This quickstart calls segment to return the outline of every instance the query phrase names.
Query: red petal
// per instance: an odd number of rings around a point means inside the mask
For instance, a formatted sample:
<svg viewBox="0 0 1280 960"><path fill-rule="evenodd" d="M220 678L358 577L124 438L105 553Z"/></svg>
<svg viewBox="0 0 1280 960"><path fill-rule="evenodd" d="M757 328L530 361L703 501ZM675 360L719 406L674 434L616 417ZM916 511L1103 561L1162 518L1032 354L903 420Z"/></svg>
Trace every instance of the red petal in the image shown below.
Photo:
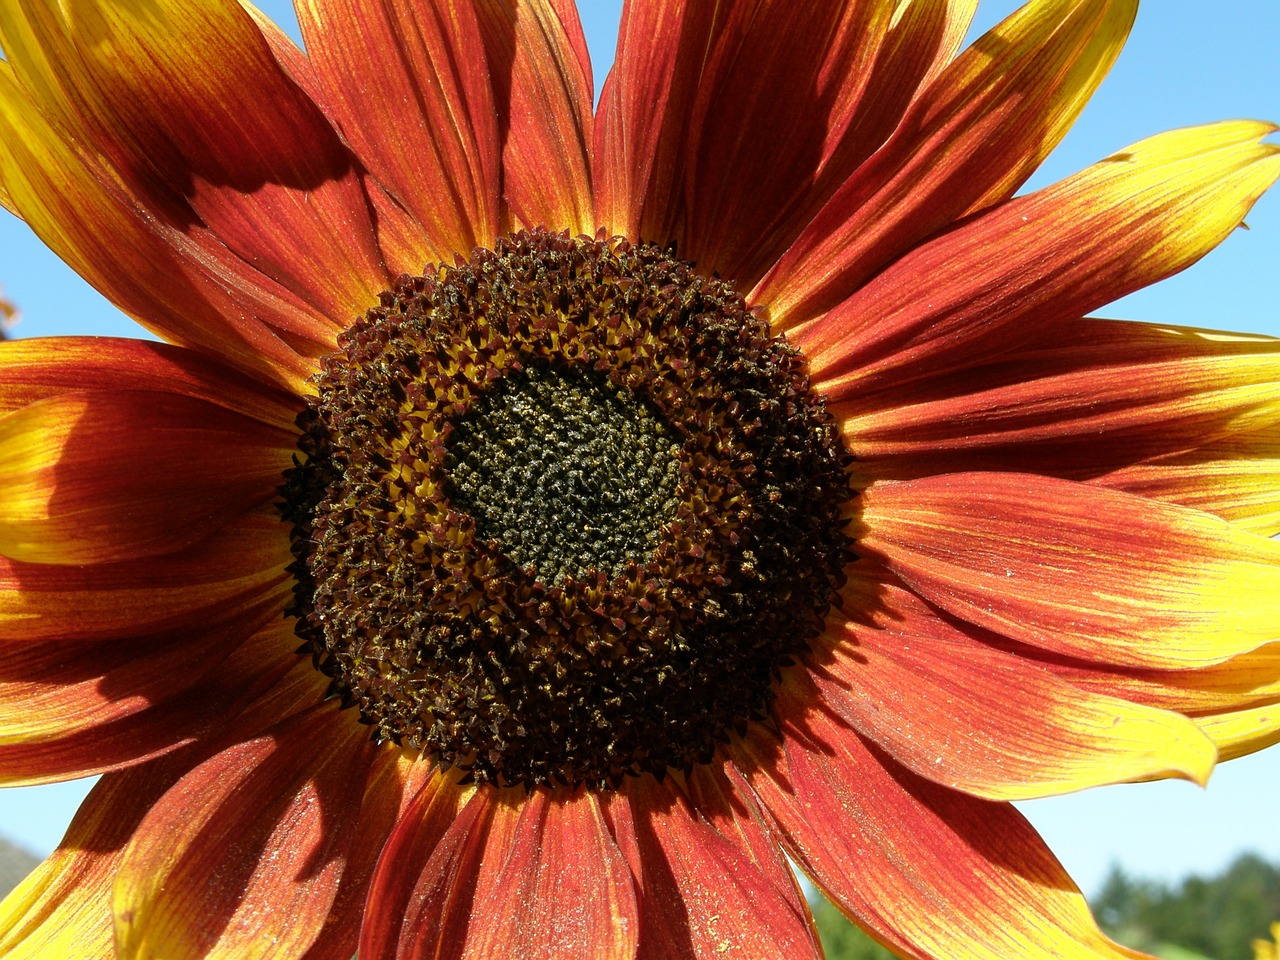
<svg viewBox="0 0 1280 960"><path fill-rule="evenodd" d="M402 948L402 939L411 940L416 929L409 917L421 915L432 890L417 891L418 883L446 883L455 877L452 866L446 871L445 854L436 860L436 873L426 874L424 869L440 848L443 836L450 834L450 852L465 840L485 809L485 799L457 785L460 774L433 770L404 813L384 846L371 880L360 937L359 954L369 960L390 960L411 955ZM426 924L456 923L455 942L461 943L469 913L465 907L456 913L425 912ZM477 830L473 839L477 843L483 835Z"/></svg>
<svg viewBox="0 0 1280 960"><path fill-rule="evenodd" d="M959 790L992 799L1016 800L1062 793L1096 785L1174 775L1205 782L1217 756L1212 744L1192 722L1179 714L1081 688L1055 676L1049 668L996 645L1000 640L973 626L944 617L905 590L884 583L873 590L848 590L844 607L848 621L830 624L828 638L812 653L812 679L830 710L918 775Z"/></svg>
<svg viewBox="0 0 1280 960"><path fill-rule="evenodd" d="M206 619L152 635L73 644L46 641L6 643L0 650L0 783L33 782L88 775L171 750L206 732L274 682L290 664L292 632L278 644L278 623L285 598L271 594L257 602L217 613ZM270 623L266 643L245 641Z"/></svg>
<svg viewBox="0 0 1280 960"><path fill-rule="evenodd" d="M641 897L639 957L669 960L726 956L815 959L821 956L806 908L795 911L793 880L788 876L781 887L774 883L781 878L765 873L737 843L714 828L693 809L678 789L647 776L627 781L619 793L611 795L607 812L611 827L637 881Z"/></svg>
<svg viewBox="0 0 1280 960"><path fill-rule="evenodd" d="M682 176L682 148L697 87L702 60L709 44L716 6L696 0L672 0L664 3L624 0L615 63L602 89L595 128L594 175L597 220L610 233L664 244L675 238Z"/></svg>
<svg viewBox="0 0 1280 960"><path fill-rule="evenodd" d="M755 301L770 306L774 323L786 328L815 316L845 299L886 263L927 236L974 211L1011 196L1064 135L1119 53L1136 13L1137 0L1058 0L1025 6L979 40L945 70L918 99L889 142L842 186L752 296Z"/></svg>
<svg viewBox="0 0 1280 960"><path fill-rule="evenodd" d="M0 557L0 622L8 640L67 640L121 638L180 626L262 596L287 578L285 569L292 561L286 528L272 515L245 515L193 547L175 554L79 567L25 563Z"/></svg>
<svg viewBox="0 0 1280 960"><path fill-rule="evenodd" d="M516 223L589 235L596 233L591 187L592 87L590 59L575 5L567 0L483 0L476 5L492 78L502 140L503 193Z"/></svg>
<svg viewBox="0 0 1280 960"><path fill-rule="evenodd" d="M246 511L277 498L282 479L294 456L296 435L228 411L211 403L171 392L141 391L90 391L47 398L0 419L0 553L23 561L64 564L102 563L174 552L195 544Z"/></svg>
<svg viewBox="0 0 1280 960"><path fill-rule="evenodd" d="M919 380L1004 352L1061 323L1193 264L1237 227L1254 202L1280 174L1280 147L1258 142L1275 128L1268 124L1240 121L1166 133L1138 144L1053 187L1004 203L912 250L819 320L794 332L794 340L810 359L815 387L834 401Z"/></svg>
<svg viewBox="0 0 1280 960"><path fill-rule="evenodd" d="M500 230L500 132L489 72L504 65L488 64L477 13L472 4L445 4L435 0L389 0L375 4L358 0L307 0L296 5L303 36L330 114L368 168L420 225L419 266L431 260L452 263L455 254L467 255L476 245L489 246Z"/></svg>
<svg viewBox="0 0 1280 960"><path fill-rule="evenodd" d="M463 956L483 960L574 960L628 960L636 955L640 924L632 875L602 816L598 796L581 788L572 794L538 788L521 803L505 863L499 872L488 867L489 853L477 882L488 887L487 893L476 898ZM497 874L485 885L486 874Z"/></svg>
<svg viewBox="0 0 1280 960"><path fill-rule="evenodd" d="M966 960L1132 957L1143 956L1110 943L1095 926L1083 897L1027 822L1010 805L972 798L914 776L820 711L808 711L784 691L774 707L783 732L780 740L762 731L735 750L739 763L785 840L790 853L822 890L876 937L906 958Z"/></svg>
<svg viewBox="0 0 1280 960"><path fill-rule="evenodd" d="M430 773L430 762L420 757L415 759L389 745L385 745L375 753L349 854L332 908L315 942L301 960L349 960L356 954L361 926L365 916L365 904L374 870L389 835Z"/></svg>
<svg viewBox="0 0 1280 960"><path fill-rule="evenodd" d="M114 898L117 949L126 956L163 956L171 960L295 956L311 945L330 911L355 832L374 749L365 729L328 705L294 718L267 736L228 748L187 774L152 807L129 844L115 881Z"/></svg>
<svg viewBox="0 0 1280 960"><path fill-rule="evenodd" d="M193 351L149 341L98 337L55 337L6 341L0 348L0 413L8 413L49 397L78 391L90 384L95 391L137 390L169 392L203 400L296 434L295 420L304 403L296 396L250 378L208 356Z"/></svg>
<svg viewBox="0 0 1280 960"><path fill-rule="evenodd" d="M683 200L688 210L676 241L680 255L748 290L782 253L820 203L877 144L860 138L870 132L854 129L868 112L868 100L881 100L878 91L866 96L877 59L886 43L894 8L888 4L816 0L799 9L791 0L763 0L757 3L730 5L711 32L690 116L672 129L685 170ZM910 37L902 41L909 46L930 39ZM771 144L785 144L785 150L770 149ZM669 206L681 198L673 194Z"/></svg>
<svg viewBox="0 0 1280 960"><path fill-rule="evenodd" d="M889 568L925 599L950 613L1019 641L1074 657L1135 666L1186 668L1222 661L1274 639L1280 612L1280 544L1246 533L1208 514L1084 484L1024 474L969 473L874 485L864 493L862 519L868 529L859 546L883 557Z"/></svg>

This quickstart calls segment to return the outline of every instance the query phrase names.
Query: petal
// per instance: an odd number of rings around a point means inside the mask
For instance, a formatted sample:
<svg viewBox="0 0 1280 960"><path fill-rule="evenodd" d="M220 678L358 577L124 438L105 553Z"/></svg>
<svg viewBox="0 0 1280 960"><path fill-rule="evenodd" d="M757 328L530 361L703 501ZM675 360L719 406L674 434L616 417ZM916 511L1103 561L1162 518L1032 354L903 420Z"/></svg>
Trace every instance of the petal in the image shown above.
<svg viewBox="0 0 1280 960"><path fill-rule="evenodd" d="M195 546L176 554L80 567L26 563L0 557L0 625L7 641L106 639L127 637L191 623L253 597L259 597L287 579L286 568L292 561L287 531L269 507L269 515L244 515Z"/></svg>
<svg viewBox="0 0 1280 960"><path fill-rule="evenodd" d="M786 898L788 908L794 916L811 918L809 906L794 874L787 862L766 815L761 809L754 793L738 769L730 762L696 766L687 776L687 790L690 804L708 823L750 857L753 864L769 881L772 887Z"/></svg>
<svg viewBox="0 0 1280 960"><path fill-rule="evenodd" d="M1205 783L1216 760L1215 748L1192 721L1176 713L1088 691L1055 676L1048 668L989 643L983 630L942 616L908 592L887 583L874 591L846 590L846 620L829 625L828 636L811 656L812 680L830 710L917 775L970 794L998 800L1030 799L1110 783L1177 776Z"/></svg>
<svg viewBox="0 0 1280 960"><path fill-rule="evenodd" d="M906 958L972 960L1142 957L1107 940L1095 926L1083 897L1031 827L1010 805L970 797L914 776L821 711L809 710L784 690L774 710L781 724L781 739L762 730L734 750L739 764L776 824L792 856L821 889L878 940Z"/></svg>
<svg viewBox="0 0 1280 960"><path fill-rule="evenodd" d="M1026 5L980 39L946 69L918 99L886 145L843 185L756 291L753 300L771 307L773 323L784 329L811 318L848 297L883 265L928 235L970 213L1010 197L1065 134L1118 55L1136 14L1138 0L1050 0Z"/></svg>
<svg viewBox="0 0 1280 960"><path fill-rule="evenodd" d="M542 226L554 231L567 229L574 235L593 235L596 230L591 183L592 110L593 100L590 58L575 4L567 0L484 0L476 4L498 110L502 151L503 194L515 221L528 227Z"/></svg>
<svg viewBox="0 0 1280 960"><path fill-rule="evenodd" d="M98 337L55 337L6 341L0 348L0 415L47 398L81 390L88 384L100 391L128 390L165 391L203 400L275 427L297 434L295 420L304 403L295 395L254 380L208 356L189 350L149 341Z"/></svg>
<svg viewBox="0 0 1280 960"><path fill-rule="evenodd" d="M476 245L490 245L500 230L501 158L500 132L490 73L504 65L488 64L477 13L472 4L445 4L435 0L389 0L372 4L363 0L306 0L296 5L303 38L325 97L325 106L346 139L376 177L420 225L419 266L431 260L452 263L455 254L467 255Z"/></svg>
<svg viewBox="0 0 1280 960"><path fill-rule="evenodd" d="M702 59L710 41L716 5L690 0L651 2L624 0L614 64L602 88L594 132L594 179L597 221L611 234L666 244L675 238L682 176L681 149L697 88Z"/></svg>
<svg viewBox="0 0 1280 960"><path fill-rule="evenodd" d="M1178 669L1220 662L1276 638L1280 606L1280 544L1249 534L1207 514L1089 485L1025 474L968 473L873 485L864 495L862 520L868 530L859 547L883 557L888 567L918 594L949 613L1022 642L1062 654L1125 665Z"/></svg>
<svg viewBox="0 0 1280 960"><path fill-rule="evenodd" d="M388 837L416 794L430 775L430 761L421 757L411 757L404 751L385 746L375 753L348 858L330 913L311 948L302 956L302 960L350 960L356 953L366 900L374 870Z"/></svg>
<svg viewBox="0 0 1280 960"><path fill-rule="evenodd" d="M810 358L815 387L837 402L853 394L927 378L1015 346L1056 323L1076 318L1103 304L1185 268L1213 248L1240 223L1255 200L1280 174L1280 146L1257 142L1275 128L1267 124L1237 121L1163 134L1140 143L1056 185L1000 205L908 253L824 317L794 332L793 340Z"/></svg>
<svg viewBox="0 0 1280 960"><path fill-rule="evenodd" d="M1280 743L1280 703L1272 703L1257 707L1194 718L1199 726L1217 744L1221 761L1238 758Z"/></svg>
<svg viewBox="0 0 1280 960"><path fill-rule="evenodd" d="M797 912L792 878L768 875L734 839L719 832L696 812L677 788L647 775L625 783L621 792L611 795L607 813L620 846L639 885L641 896L640 957L673 960L688 958L742 957L817 958L821 955L806 907Z"/></svg>
<svg viewBox="0 0 1280 960"><path fill-rule="evenodd" d="M60 61L45 84L63 88L61 97L81 120L85 139L116 160L125 181L149 209L201 223L247 265L342 325L377 302L377 293L388 286L359 172L351 155L320 110L285 72L251 14L236 0L155 0L143 9L100 0L87 0L66 11L54 0L22 0L0 32L2 40L27 31L45 60L22 44L14 69L29 90L42 88L35 76L53 57Z"/></svg>
<svg viewBox="0 0 1280 960"><path fill-rule="evenodd" d="M241 513L275 498L296 451L294 435L200 400L175 393L152 391L87 391L48 398L0 418L0 553L27 562L70 564L102 563L173 552L196 544Z"/></svg>
<svg viewBox="0 0 1280 960"><path fill-rule="evenodd" d="M0 903L0 953L8 960L98 960L114 956L110 895L112 882L124 848L145 813L182 771L184 758L170 757L133 769L105 775L90 792L78 810L60 846Z"/></svg>
<svg viewBox="0 0 1280 960"><path fill-rule="evenodd" d="M626 960L635 956L640 925L632 875L603 818L598 795L581 788L572 793L537 788L521 803L505 864L496 873L486 895L477 897L462 956L476 960L528 959L533 960Z"/></svg>
<svg viewBox="0 0 1280 960"><path fill-rule="evenodd" d="M809 206L834 190L833 178L851 170L878 144L865 142L850 130L869 112L867 91L880 50L886 45L894 4L820 0L798 9L790 0L762 0L756 3L730 5L710 37L690 116L671 132L682 139L679 157L685 168L683 198L688 211L676 242L680 255L748 290L794 238L796 206ZM768 149L769 144L786 144L785 150Z"/></svg>
<svg viewBox="0 0 1280 960"><path fill-rule="evenodd" d="M1122 321L1084 319L1054 325L1027 343L986 362L955 368L905 389L869 395L853 393L831 406L861 461L893 460L885 468L905 476L909 471L957 465L1004 469L1018 457L1032 470L1040 461L1038 450L1045 450L1044 461L1072 463L1081 475L1094 476L1150 456L1183 451L1221 434L1251 431L1274 424L1280 409L1280 340Z"/></svg>
<svg viewBox="0 0 1280 960"><path fill-rule="evenodd" d="M391 960L411 956L411 940L418 927L410 918L422 917L425 925L453 924L457 943L465 934L469 902L457 911L444 911L436 898L444 897L447 906L447 885L460 879L455 861L463 844L481 844L483 832L471 829L484 820L481 816L487 808L487 798L474 789L459 786L460 770L445 771L434 769L405 811L385 844L372 877L360 934L359 955L370 960ZM433 872L427 873L425 867L434 862ZM449 842L441 846L447 834Z"/></svg>
<svg viewBox="0 0 1280 960"><path fill-rule="evenodd" d="M300 392L313 367L309 358L330 351L334 330L333 324L278 291L267 290L230 251L211 248L206 238L186 234L184 225L163 219L133 196L104 158L87 153L82 144L72 148L23 91L0 74L0 176L17 210L46 245L115 304L154 333L177 343L189 344ZM0 18L13 7L0 6Z"/></svg>
<svg viewBox="0 0 1280 960"><path fill-rule="evenodd" d="M13 671L13 680L0 685L25 698L0 717L0 784L8 786L53 782L124 768L222 733L228 719L251 707L269 717L295 708L300 678L311 703L323 698L324 687L315 671L287 683L289 671L301 664L291 627L277 623L282 605L277 597L212 624L201 623L156 636L82 646L80 650L53 643L10 645L5 661L26 657L31 663ZM253 633L254 619L275 621Z"/></svg>
<svg viewBox="0 0 1280 960"><path fill-rule="evenodd" d="M1143 496L1192 507L1219 516L1248 531L1266 536L1280 534L1280 501L1274 493L1280 488L1280 424L1273 424L1264 429L1204 442L1187 451L1154 458L1114 470L1095 479L1098 484Z"/></svg>
<svg viewBox="0 0 1280 960"><path fill-rule="evenodd" d="M169 960L297 956L310 946L330 912L356 826L375 747L361 725L327 705L296 717L263 737L228 748L188 773L149 810L130 842L115 879L113 897L117 951L122 959L163 956Z"/></svg>

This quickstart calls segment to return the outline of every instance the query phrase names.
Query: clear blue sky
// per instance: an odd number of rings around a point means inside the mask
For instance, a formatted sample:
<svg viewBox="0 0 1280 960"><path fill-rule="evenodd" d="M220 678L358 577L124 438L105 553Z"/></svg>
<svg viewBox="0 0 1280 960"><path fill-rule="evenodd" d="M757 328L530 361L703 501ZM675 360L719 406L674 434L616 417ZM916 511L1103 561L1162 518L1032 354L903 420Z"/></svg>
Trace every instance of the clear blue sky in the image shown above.
<svg viewBox="0 0 1280 960"><path fill-rule="evenodd" d="M1122 58L1073 131L1030 185L1037 186L1060 178L1140 138L1174 127L1238 117L1280 120L1280 0L1229 0L1209 5L1200 0L1147 0ZM1280 830L1274 813L1280 794L1280 749L1221 766L1206 791L1182 782L1119 786L1022 806L1087 892L1095 890L1113 860L1135 874L1173 879L1191 871L1216 871L1240 850L1253 849L1280 862ZM1249 219L1251 231L1237 231L1225 244L1190 271L1102 310L1101 315L1280 334L1280 191L1262 200ZM138 331L37 242L20 222L0 211L0 285L24 312L18 336L94 333L129 337ZM73 783L0 792L0 832L42 855L54 847L88 785ZM611 57L621 0L584 0L580 4L596 68L597 90ZM1019 5L1011 0L985 0L975 28L984 30ZM263 9L292 30L288 0L264 0Z"/></svg>

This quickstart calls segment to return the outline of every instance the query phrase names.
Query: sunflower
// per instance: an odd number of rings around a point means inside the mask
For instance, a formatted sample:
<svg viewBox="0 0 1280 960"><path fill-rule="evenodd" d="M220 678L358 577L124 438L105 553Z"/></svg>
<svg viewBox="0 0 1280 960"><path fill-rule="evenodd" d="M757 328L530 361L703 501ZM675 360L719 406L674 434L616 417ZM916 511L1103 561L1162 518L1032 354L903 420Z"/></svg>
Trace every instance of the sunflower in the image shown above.
<svg viewBox="0 0 1280 960"><path fill-rule="evenodd" d="M59 848L0 908L0 952L27 958L546 958L815 957L821 954L788 856L848 915L894 952L914 958L1137 957L1103 937L1067 874L1009 801L1126 780L1207 777L1214 763L1280 740L1280 545L1275 544L1280 341L1087 317L1102 304L1187 267L1226 237L1280 172L1270 124L1236 120L1144 140L1057 184L1015 197L1108 71L1131 26L1138 0L1035 0L961 51L976 3L955 0L687 3L631 0L597 107L578 13L568 0L297 0L305 53L249 5L232 0L5 0L0 18L0 200L76 271L162 341L73 338L6 342L0 352L0 772L8 785L102 774Z"/></svg>

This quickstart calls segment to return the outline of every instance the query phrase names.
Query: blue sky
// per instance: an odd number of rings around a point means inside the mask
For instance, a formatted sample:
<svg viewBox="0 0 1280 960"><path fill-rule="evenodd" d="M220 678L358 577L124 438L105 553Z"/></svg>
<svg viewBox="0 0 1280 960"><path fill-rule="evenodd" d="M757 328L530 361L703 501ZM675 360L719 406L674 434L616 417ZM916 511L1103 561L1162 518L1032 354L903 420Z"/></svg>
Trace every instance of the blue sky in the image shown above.
<svg viewBox="0 0 1280 960"><path fill-rule="evenodd" d="M1141 138L1170 128L1241 116L1280 121L1280 0L1230 0L1212 5L1199 0L1147 0L1121 59L1071 133L1031 183L1031 188L1061 178ZM1086 891L1095 890L1112 861L1139 875L1174 878L1189 872L1218 870L1237 852L1252 848L1280 862L1280 831L1273 811L1280 793L1279 749L1221 766L1206 791L1182 782L1120 786L1021 805ZM1239 231L1189 272L1130 296L1099 313L1106 316L1280 334L1280 192L1262 200L1249 219L1250 231ZM20 222L0 211L0 286L24 313L17 336L72 334L137 335L138 330L46 250ZM0 833L41 854L53 849L87 787L84 782L0 791ZM611 58L621 0L586 0L580 4L599 83ZM984 1L975 30L985 30L1018 6L1008 0ZM264 0L263 9L286 26L292 17L287 0Z"/></svg>

